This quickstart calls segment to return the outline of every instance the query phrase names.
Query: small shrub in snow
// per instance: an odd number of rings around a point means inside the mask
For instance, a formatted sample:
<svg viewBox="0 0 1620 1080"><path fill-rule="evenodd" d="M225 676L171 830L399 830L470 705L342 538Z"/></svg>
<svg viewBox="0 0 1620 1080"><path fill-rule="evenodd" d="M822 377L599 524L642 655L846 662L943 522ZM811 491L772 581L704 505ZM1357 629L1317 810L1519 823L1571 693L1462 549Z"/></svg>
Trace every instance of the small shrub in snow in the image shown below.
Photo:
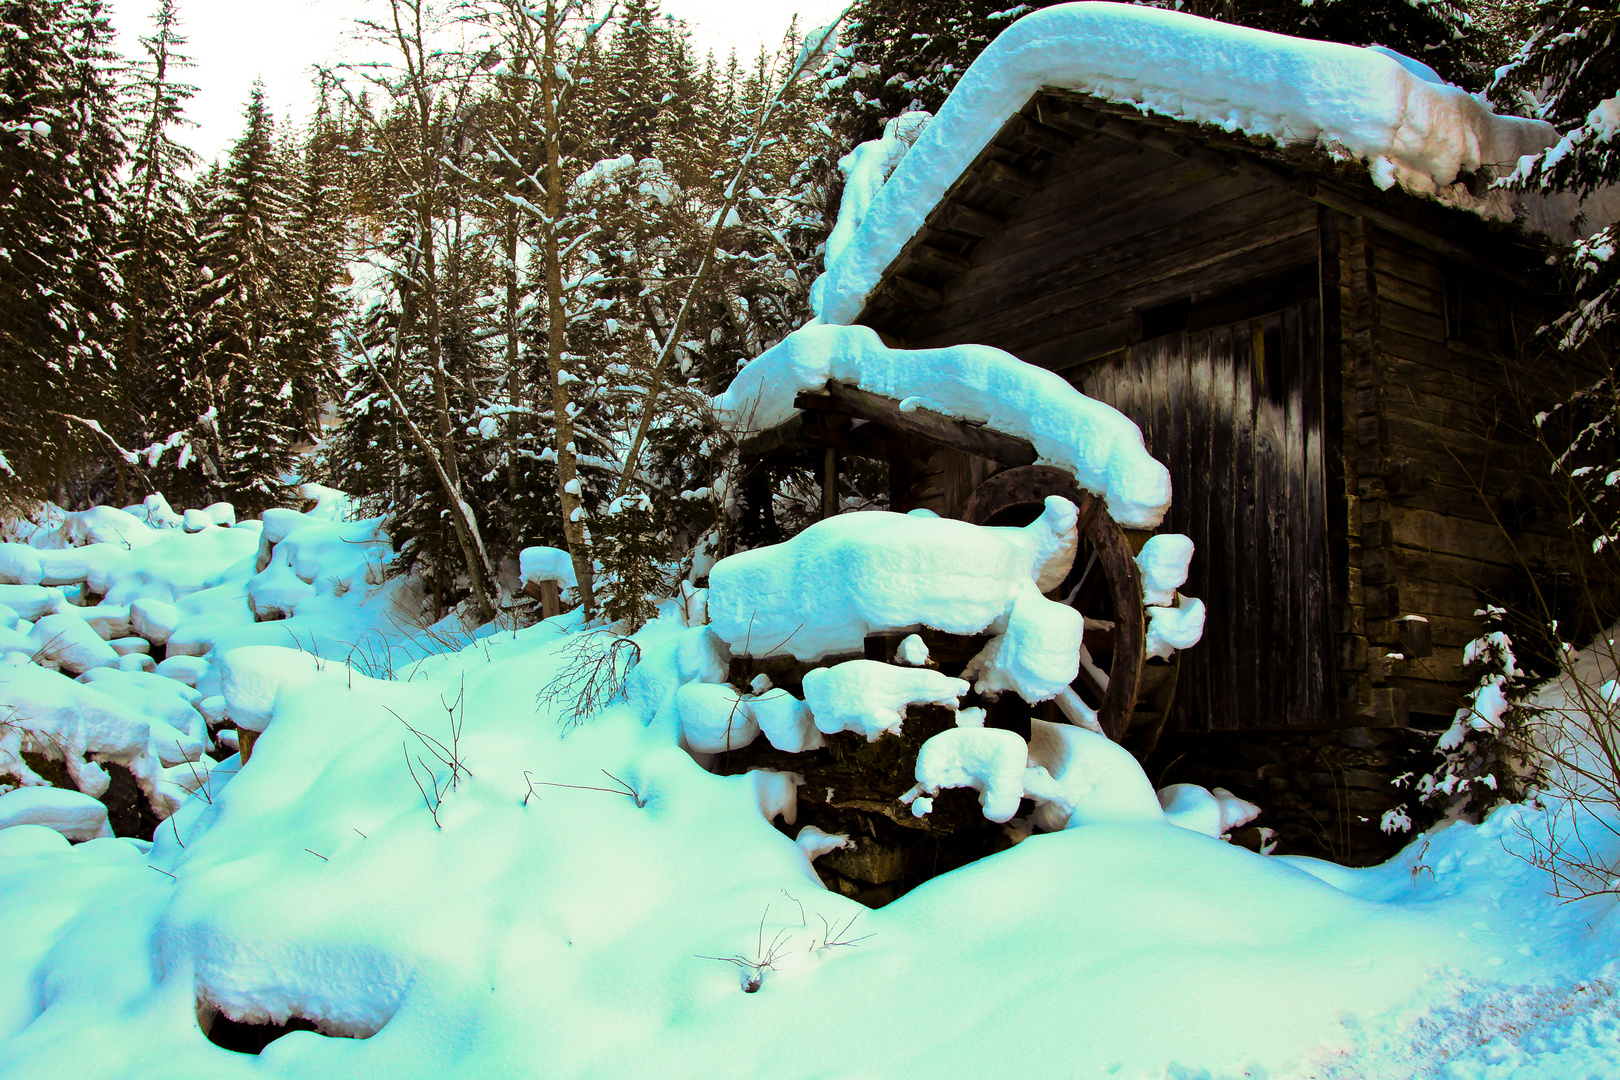
<svg viewBox="0 0 1620 1080"><path fill-rule="evenodd" d="M1450 728L1439 738L1436 748L1444 757L1436 770L1419 778L1414 786L1419 800L1449 813L1478 818L1499 800L1521 798L1530 779L1524 757L1524 740L1533 711L1523 703L1531 687L1516 659L1510 637L1502 627L1505 610L1492 606L1483 611L1487 619L1485 632L1464 649L1465 671L1478 681L1457 713ZM1385 815L1381 825L1387 832L1396 831L1405 815Z"/></svg>
<svg viewBox="0 0 1620 1080"><path fill-rule="evenodd" d="M554 708L565 730L578 726L597 714L622 692L630 672L641 659L641 647L629 638L599 632L581 635L564 647L564 666L537 695L537 706L542 709Z"/></svg>
<svg viewBox="0 0 1620 1080"><path fill-rule="evenodd" d="M664 565L670 559L670 549L659 513L652 500L638 492L608 502L602 515L592 522L593 554L601 566L602 576L597 583L597 595L603 614L610 623L622 623L626 634L632 634L657 614L653 597L667 592L669 576Z"/></svg>

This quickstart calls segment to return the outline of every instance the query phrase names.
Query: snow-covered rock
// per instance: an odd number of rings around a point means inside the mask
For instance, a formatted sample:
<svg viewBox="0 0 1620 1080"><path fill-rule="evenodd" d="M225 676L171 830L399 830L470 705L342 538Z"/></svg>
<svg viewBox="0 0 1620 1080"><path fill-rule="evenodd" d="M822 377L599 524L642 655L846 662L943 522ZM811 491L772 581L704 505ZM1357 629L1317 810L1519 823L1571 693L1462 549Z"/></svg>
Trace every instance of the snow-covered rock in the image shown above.
<svg viewBox="0 0 1620 1080"><path fill-rule="evenodd" d="M1234 795L1224 787L1210 790L1196 784L1182 783L1168 786L1156 794L1166 817L1172 824L1216 838L1222 838L1233 829L1248 823L1262 812L1259 807Z"/></svg>
<svg viewBox="0 0 1620 1080"><path fill-rule="evenodd" d="M38 552L26 544L7 542L0 544L0 583L28 586L38 586L43 579L43 570Z"/></svg>
<svg viewBox="0 0 1620 1080"><path fill-rule="evenodd" d="M931 796L946 788L971 788L979 791L985 818L1002 824L1013 818L1025 793L1025 774L1028 767L1028 746L1017 733L1001 729L976 727L947 729L932 736L921 747L915 769L916 787L901 798L917 816L924 816L932 806L922 796Z"/></svg>
<svg viewBox="0 0 1620 1080"><path fill-rule="evenodd" d="M71 614L54 614L44 616L36 622L29 637L33 649L39 656L57 663L65 670L78 674L95 667L114 666L118 663L118 654L88 622Z"/></svg>
<svg viewBox="0 0 1620 1080"><path fill-rule="evenodd" d="M741 695L732 687L723 683L690 683L680 687L675 695L683 739L691 749L703 753L716 753L748 746L759 734L760 730L752 712L744 706Z"/></svg>
<svg viewBox="0 0 1620 1080"><path fill-rule="evenodd" d="M0 795L0 831L24 825L44 826L53 829L69 840L89 840L113 835L105 805L95 798L77 791L38 786L20 788Z"/></svg>
<svg viewBox="0 0 1620 1080"><path fill-rule="evenodd" d="M0 775L8 773L28 783L43 783L22 760L23 739L63 762L77 789L92 796L107 791L109 777L98 761L116 761L128 767L157 807L169 797L157 787L165 755L172 763L181 759L185 750L200 756L202 745L181 731L146 713L137 705L34 664L0 665L0 698L9 708L10 721L0 728Z"/></svg>
<svg viewBox="0 0 1620 1080"><path fill-rule="evenodd" d="M854 847L848 835L842 834L828 833L814 826L806 825L798 831L795 842L804 853L807 859L811 861L831 851Z"/></svg>
<svg viewBox="0 0 1620 1080"><path fill-rule="evenodd" d="M824 740L807 705L783 688L769 688L745 700L745 706L752 715L760 730L775 749L790 753L804 752L824 746Z"/></svg>
<svg viewBox="0 0 1620 1080"><path fill-rule="evenodd" d="M49 588L38 585L0 584L0 601L15 613L20 619L34 621L48 614L54 614L63 602L61 589Z"/></svg>

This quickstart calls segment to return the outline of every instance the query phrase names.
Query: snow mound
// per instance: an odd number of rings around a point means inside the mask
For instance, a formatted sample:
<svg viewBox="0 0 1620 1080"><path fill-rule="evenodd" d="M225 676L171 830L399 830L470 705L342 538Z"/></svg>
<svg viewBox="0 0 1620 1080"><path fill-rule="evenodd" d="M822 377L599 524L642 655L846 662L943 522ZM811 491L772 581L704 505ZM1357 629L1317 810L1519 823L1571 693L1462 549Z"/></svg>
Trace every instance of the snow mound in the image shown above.
<svg viewBox="0 0 1620 1080"><path fill-rule="evenodd" d="M96 798L80 792L48 787L27 787L0 794L0 830L26 825L44 826L55 830L69 840L88 840L113 836L106 807Z"/></svg>
<svg viewBox="0 0 1620 1080"><path fill-rule="evenodd" d="M1073 3L1044 9L1019 19L984 50L870 204L858 229L812 289L812 302L821 321L845 325L858 317L867 295L944 194L1006 121L1043 87L1060 87L1135 106L1145 113L1210 125L1291 145L1315 145L1344 160L1366 160L1374 183L1422 194L1441 193L1465 170L1512 165L1556 142L1556 130L1545 122L1497 115L1459 87L1437 83L1383 51L1289 37L1161 9L1110 3Z"/></svg>
<svg viewBox="0 0 1620 1080"><path fill-rule="evenodd" d="M1151 784L1133 756L1117 743L1103 735L1075 726L1032 720L1029 762L1051 779L1048 784L1031 783L1031 795L1041 801L1035 816L1036 825L1053 830L1103 823L1146 823L1164 820Z"/></svg>
<svg viewBox="0 0 1620 1080"><path fill-rule="evenodd" d="M859 659L807 672L802 683L806 701L818 730L827 735L849 730L861 733L870 742L887 732L897 733L901 729L906 709L913 704L938 704L955 710L970 683L930 669L899 667L875 661Z"/></svg>
<svg viewBox="0 0 1620 1080"><path fill-rule="evenodd" d="M304 515L284 510L267 510L255 557L256 572L248 586L249 606L260 621L293 617L305 602L319 595L341 597L355 589L382 584L384 560L389 554L379 518L348 522Z"/></svg>
<svg viewBox="0 0 1620 1080"><path fill-rule="evenodd" d="M1222 788L1210 790L1198 785L1183 783L1169 786L1159 791L1157 797L1166 817L1171 823L1218 839L1260 815L1260 808Z"/></svg>
<svg viewBox="0 0 1620 1080"><path fill-rule="evenodd" d="M231 650L222 657L220 681L229 719L240 729L258 732L264 731L272 718L276 702L282 693L300 689L326 674L327 663L307 652L278 646L249 646ZM333 678L338 677L338 669L330 673ZM348 670L343 668L342 675L348 677Z"/></svg>
<svg viewBox="0 0 1620 1080"><path fill-rule="evenodd" d="M878 511L847 514L820 521L787 542L730 556L711 570L708 609L712 628L737 654L756 656L791 655L806 662L861 650L867 634L930 627L954 634L976 634L988 629L996 634L974 665L982 693L1013 689L1033 703L1061 693L1077 674L1083 619L1075 609L1044 598L1039 583L1064 577L1072 564L1076 540L1076 508L1067 499L1050 497L1042 516L1025 528L989 528L932 516Z"/></svg>
<svg viewBox="0 0 1620 1080"><path fill-rule="evenodd" d="M1116 409L1083 395L1058 374L1023 362L1002 350L977 344L918 350L892 350L868 327L809 325L789 334L784 340L748 363L714 404L721 421L739 436L776 427L796 414L792 401L800 391L819 391L832 380L1030 440L1041 462L1070 472L1082 488L1105 499L1110 515L1127 528L1155 528L1170 504L1171 486L1167 469L1148 454L1138 427Z"/></svg>
<svg viewBox="0 0 1620 1080"><path fill-rule="evenodd" d="M520 553L520 575L525 584L552 582L571 588L577 586L576 573L570 554L566 551L552 547L536 546L522 549Z"/></svg>

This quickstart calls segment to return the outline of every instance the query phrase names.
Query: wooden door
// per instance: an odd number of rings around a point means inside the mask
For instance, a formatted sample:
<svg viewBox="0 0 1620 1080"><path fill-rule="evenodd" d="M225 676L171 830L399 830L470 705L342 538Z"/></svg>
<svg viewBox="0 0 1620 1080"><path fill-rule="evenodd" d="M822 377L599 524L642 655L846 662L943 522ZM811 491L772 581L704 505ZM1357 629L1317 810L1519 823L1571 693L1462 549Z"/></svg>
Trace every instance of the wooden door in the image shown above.
<svg viewBox="0 0 1620 1080"><path fill-rule="evenodd" d="M1117 407L1140 426L1150 452L1168 466L1173 482L1172 508L1161 530L1186 533L1197 545L1185 592L1208 605L1202 643L1184 653L1171 730L1230 730L1321 723L1331 719L1329 606L1319 304L1314 299L1262 317L1199 331L1166 334L1068 374L1083 392Z"/></svg>

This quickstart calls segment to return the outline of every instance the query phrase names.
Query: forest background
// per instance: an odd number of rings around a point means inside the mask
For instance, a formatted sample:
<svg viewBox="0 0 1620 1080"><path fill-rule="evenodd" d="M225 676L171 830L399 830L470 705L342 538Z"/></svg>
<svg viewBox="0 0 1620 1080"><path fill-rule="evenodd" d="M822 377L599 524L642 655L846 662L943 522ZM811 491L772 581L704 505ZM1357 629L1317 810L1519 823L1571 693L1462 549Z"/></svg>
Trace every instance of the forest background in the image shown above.
<svg viewBox="0 0 1620 1080"><path fill-rule="evenodd" d="M366 514L384 516L397 553L391 570L420 576L436 619L463 602L482 623L513 603L519 549L543 543L570 551L586 611L638 623L679 572L776 535L749 535L750 520L785 530L816 511L810 477L778 476L772 515L750 515L732 481L733 448L707 407L743 364L810 319L808 296L841 195L840 158L906 110L936 111L967 65L1015 17L1047 3L857 0L831 34L791 25L779 49L751 57L696 55L690 30L651 1L377 0L356 29L372 41L365 61L316 71L317 106L307 125L278 127L261 89L246 102L241 133L224 157L205 165L183 142L190 87L182 10L163 0L136 56L118 55L102 0L0 0L0 498L16 513L43 499L68 507L133 504L158 491L181 506L229 500L246 514L297 501L296 484L313 480L350 492ZM1585 192L1620 179L1620 0L1197 0L1160 5L1282 33L1399 50L1505 111L1551 119L1565 141L1497 183ZM1568 311L1544 332L1542 346L1614 356L1605 341L1620 305L1615 228L1548 252L1568 283ZM1603 454L1616 412L1611 381L1600 381L1579 404L1594 414L1582 455ZM1600 539L1620 531L1601 511L1583 523ZM1614 493L1593 480L1591 505L1604 508Z"/></svg>

